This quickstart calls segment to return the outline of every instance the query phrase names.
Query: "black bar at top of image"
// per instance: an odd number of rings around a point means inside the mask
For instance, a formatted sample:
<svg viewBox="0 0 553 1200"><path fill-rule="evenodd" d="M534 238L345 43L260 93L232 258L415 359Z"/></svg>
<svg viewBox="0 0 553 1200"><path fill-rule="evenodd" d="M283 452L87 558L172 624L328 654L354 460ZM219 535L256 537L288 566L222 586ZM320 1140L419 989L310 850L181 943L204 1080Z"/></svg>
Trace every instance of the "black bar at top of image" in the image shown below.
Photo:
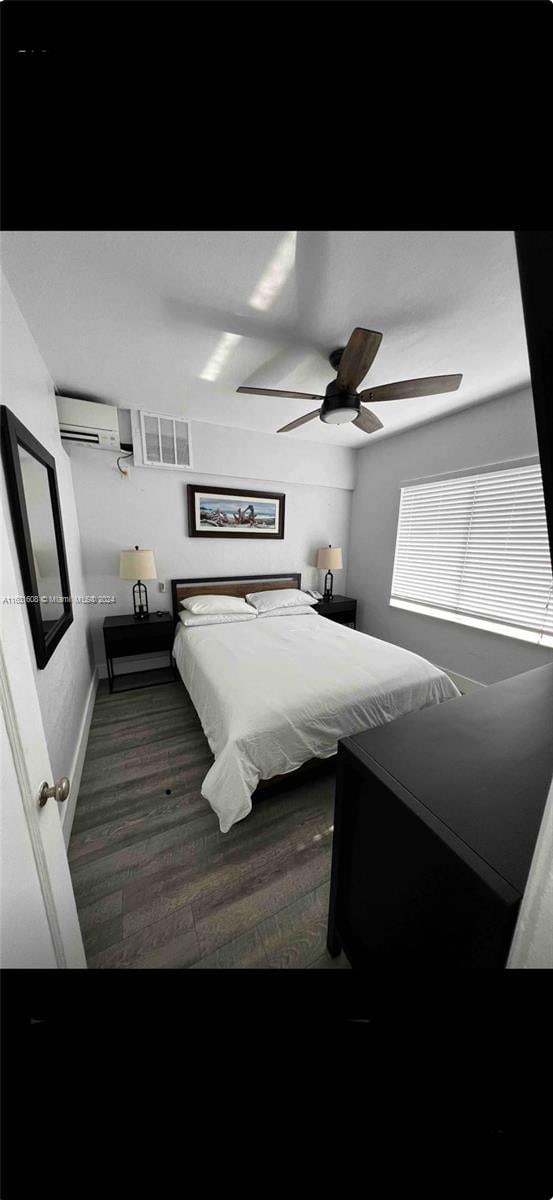
<svg viewBox="0 0 553 1200"><path fill-rule="evenodd" d="M5 0L0 6L2 29L2 227L31 229L271 228L313 226L396 228L502 228L524 223L512 210L519 203L531 207L533 221L545 223L550 189L540 184L548 168L544 123L550 110L548 92L553 6L546 0L392 0L263 0L79 0L79 4L58 0ZM532 69L528 87L524 79L525 64Z"/></svg>

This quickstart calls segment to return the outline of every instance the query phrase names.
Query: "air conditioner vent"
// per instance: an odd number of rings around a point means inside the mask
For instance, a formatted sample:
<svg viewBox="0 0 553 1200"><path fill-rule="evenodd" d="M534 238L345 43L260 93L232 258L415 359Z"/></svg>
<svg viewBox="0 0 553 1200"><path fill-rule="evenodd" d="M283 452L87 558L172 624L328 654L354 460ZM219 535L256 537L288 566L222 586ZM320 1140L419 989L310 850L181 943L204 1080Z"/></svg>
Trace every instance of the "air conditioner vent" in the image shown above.
<svg viewBox="0 0 553 1200"><path fill-rule="evenodd" d="M135 465L158 468L181 469L192 469L190 423L185 419L148 412L131 410L131 421L133 440L133 455Z"/></svg>

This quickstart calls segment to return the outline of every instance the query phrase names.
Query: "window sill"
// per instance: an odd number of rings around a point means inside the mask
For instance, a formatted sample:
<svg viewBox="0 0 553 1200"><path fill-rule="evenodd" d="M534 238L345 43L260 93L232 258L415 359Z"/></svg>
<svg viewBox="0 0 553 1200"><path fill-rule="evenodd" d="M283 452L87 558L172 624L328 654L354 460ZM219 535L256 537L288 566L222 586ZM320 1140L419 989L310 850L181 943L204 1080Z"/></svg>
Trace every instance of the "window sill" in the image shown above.
<svg viewBox="0 0 553 1200"><path fill-rule="evenodd" d="M390 606L400 608L404 610L463 625L534 644L540 647L549 648L553 647L553 637L544 635L495 622L477 618L412 602L391 598L389 602Z"/></svg>

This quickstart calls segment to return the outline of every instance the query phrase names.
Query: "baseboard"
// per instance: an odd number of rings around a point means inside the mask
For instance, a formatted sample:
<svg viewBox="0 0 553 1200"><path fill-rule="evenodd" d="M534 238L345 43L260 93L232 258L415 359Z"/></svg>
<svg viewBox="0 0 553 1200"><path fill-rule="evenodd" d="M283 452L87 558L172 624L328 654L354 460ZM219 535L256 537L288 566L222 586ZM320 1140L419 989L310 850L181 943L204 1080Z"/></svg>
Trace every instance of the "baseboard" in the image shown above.
<svg viewBox="0 0 553 1200"><path fill-rule="evenodd" d="M463 676L446 668L441 668L448 676L457 687L462 694L467 694L486 685L481 682Z"/></svg>
<svg viewBox="0 0 553 1200"><path fill-rule="evenodd" d="M76 750L71 768L70 779L70 794L63 813L62 822L62 828L66 848L68 847L76 808L88 740L89 732L99 680L98 668L95 668L92 678L79 731Z"/></svg>

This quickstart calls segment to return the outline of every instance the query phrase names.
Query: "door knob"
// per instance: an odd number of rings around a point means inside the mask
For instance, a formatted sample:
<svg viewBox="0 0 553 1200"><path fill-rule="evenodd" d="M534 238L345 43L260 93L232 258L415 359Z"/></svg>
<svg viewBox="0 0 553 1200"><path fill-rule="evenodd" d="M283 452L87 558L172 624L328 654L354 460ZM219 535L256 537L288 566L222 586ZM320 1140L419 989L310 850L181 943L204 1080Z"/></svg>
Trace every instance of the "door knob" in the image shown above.
<svg viewBox="0 0 553 1200"><path fill-rule="evenodd" d="M39 796L39 804L42 808L46 803L49 797L54 797L59 803L66 800L70 791L70 780L66 777L61 777L56 783L49 787L47 781L42 784Z"/></svg>

